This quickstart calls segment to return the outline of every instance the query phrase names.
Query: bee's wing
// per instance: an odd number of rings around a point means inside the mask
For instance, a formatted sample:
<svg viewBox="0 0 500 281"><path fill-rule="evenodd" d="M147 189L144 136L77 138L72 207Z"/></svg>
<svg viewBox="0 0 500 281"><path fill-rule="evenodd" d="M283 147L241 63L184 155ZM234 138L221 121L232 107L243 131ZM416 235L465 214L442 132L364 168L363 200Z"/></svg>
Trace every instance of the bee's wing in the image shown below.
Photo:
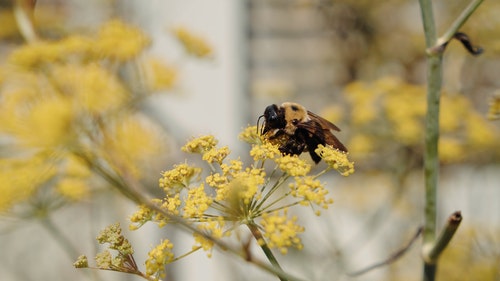
<svg viewBox="0 0 500 281"><path fill-rule="evenodd" d="M325 119L309 111L308 110L308 114L311 120L304 122L302 122L297 126L306 130L313 135L319 138L323 142L330 145L339 150L346 152L348 151L346 147L338 140L334 134L333 136L333 131L341 131L338 127Z"/></svg>
<svg viewBox="0 0 500 281"><path fill-rule="evenodd" d="M310 111L307 111L308 114L311 119L314 120L320 124L323 129L331 129L335 131L341 131L338 127L329 121L318 115Z"/></svg>

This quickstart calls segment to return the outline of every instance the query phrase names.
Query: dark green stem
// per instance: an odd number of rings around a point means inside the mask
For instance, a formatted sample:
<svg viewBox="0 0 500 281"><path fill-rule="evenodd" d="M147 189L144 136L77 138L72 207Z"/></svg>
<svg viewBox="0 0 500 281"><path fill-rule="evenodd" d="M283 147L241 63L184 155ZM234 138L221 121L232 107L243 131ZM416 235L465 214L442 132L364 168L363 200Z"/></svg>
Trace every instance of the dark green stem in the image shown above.
<svg viewBox="0 0 500 281"><path fill-rule="evenodd" d="M276 258L269 247L265 241L263 236L261 232L256 224L252 222L248 223L247 225L251 232L254 237L266 256L274 268L281 272L283 271ZM286 281L288 280L281 276L278 276L281 281Z"/></svg>

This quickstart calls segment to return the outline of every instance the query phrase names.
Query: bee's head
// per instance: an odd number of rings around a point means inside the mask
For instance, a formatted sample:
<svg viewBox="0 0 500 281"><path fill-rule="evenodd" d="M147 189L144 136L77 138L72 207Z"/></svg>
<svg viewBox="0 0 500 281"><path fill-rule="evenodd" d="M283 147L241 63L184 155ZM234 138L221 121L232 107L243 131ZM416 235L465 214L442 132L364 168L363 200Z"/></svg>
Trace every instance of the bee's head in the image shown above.
<svg viewBox="0 0 500 281"><path fill-rule="evenodd" d="M259 117L259 121L263 116L265 121L264 126L262 129L261 134L264 134L270 130L275 129L280 129L285 127L286 123L285 119L284 118L284 112L277 105L273 104L268 106L267 106L264 112L264 114Z"/></svg>

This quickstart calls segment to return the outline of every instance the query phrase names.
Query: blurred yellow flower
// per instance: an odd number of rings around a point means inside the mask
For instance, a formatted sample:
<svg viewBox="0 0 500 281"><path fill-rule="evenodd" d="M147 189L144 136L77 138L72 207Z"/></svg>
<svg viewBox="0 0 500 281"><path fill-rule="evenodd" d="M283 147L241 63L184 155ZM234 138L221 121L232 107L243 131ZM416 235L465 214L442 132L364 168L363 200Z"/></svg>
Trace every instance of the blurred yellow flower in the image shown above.
<svg viewBox="0 0 500 281"><path fill-rule="evenodd" d="M55 176L56 170L51 162L46 161L46 155L40 154L24 159L4 158L0 159L0 195L0 213L8 212L12 206L29 198L36 192L39 187L50 179Z"/></svg>
<svg viewBox="0 0 500 281"><path fill-rule="evenodd" d="M101 114L124 106L127 99L126 91L122 83L118 80L116 76L98 64L88 64L84 65L55 65L51 74L53 81L63 94L73 98L73 106L75 110L84 111L93 114Z"/></svg>
<svg viewBox="0 0 500 281"><path fill-rule="evenodd" d="M119 166L138 178L142 177L141 171L146 171L142 168L150 166L152 160L165 153L164 138L160 128L153 124L150 120L139 114L124 116L109 125L108 132L105 136L102 153L104 157L108 157L110 164Z"/></svg>
<svg viewBox="0 0 500 281"><path fill-rule="evenodd" d="M144 63L145 72L147 73L146 77L149 88L153 91L168 90L172 88L175 84L178 78L177 70L173 67L162 63L160 59L156 58L151 58Z"/></svg>
<svg viewBox="0 0 500 281"><path fill-rule="evenodd" d="M210 57L213 53L212 47L201 37L192 33L183 27L178 27L173 29L173 33L183 46L186 52L191 55L196 57L203 58Z"/></svg>
<svg viewBox="0 0 500 281"><path fill-rule="evenodd" d="M97 39L94 46L96 51L99 56L122 62L136 58L144 49L150 45L150 39L139 29L126 24L118 20L113 20L104 24L99 31Z"/></svg>
<svg viewBox="0 0 500 281"><path fill-rule="evenodd" d="M25 120L19 123L20 128L16 135L23 144L34 147L48 147L67 146L73 141L77 133L74 129L75 113L72 108L71 100L64 98L51 98L53 99L40 100L40 102L33 105Z"/></svg>
<svg viewBox="0 0 500 281"><path fill-rule="evenodd" d="M438 148L440 160L446 163L450 163L459 162L464 159L466 153L464 145L461 141L451 137L441 137L439 140Z"/></svg>
<svg viewBox="0 0 500 281"><path fill-rule="evenodd" d="M67 177L58 181L56 185L56 189L61 195L65 197L71 201L80 201L89 197L90 189L86 181L87 180L83 178L71 177Z"/></svg>
<svg viewBox="0 0 500 281"><path fill-rule="evenodd" d="M491 120L495 120L500 119L500 90L498 90L491 99L488 114L488 118Z"/></svg>

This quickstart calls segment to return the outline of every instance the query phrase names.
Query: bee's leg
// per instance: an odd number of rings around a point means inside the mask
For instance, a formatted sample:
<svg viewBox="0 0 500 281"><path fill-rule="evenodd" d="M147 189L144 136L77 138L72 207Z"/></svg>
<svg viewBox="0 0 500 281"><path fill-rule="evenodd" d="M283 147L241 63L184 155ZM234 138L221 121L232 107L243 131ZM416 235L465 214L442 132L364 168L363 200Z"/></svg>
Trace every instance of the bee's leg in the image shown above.
<svg viewBox="0 0 500 281"><path fill-rule="evenodd" d="M286 143L279 147L280 152L286 155L300 155L304 150L306 146L307 145L303 142L298 142L297 140L291 139L286 142Z"/></svg>

